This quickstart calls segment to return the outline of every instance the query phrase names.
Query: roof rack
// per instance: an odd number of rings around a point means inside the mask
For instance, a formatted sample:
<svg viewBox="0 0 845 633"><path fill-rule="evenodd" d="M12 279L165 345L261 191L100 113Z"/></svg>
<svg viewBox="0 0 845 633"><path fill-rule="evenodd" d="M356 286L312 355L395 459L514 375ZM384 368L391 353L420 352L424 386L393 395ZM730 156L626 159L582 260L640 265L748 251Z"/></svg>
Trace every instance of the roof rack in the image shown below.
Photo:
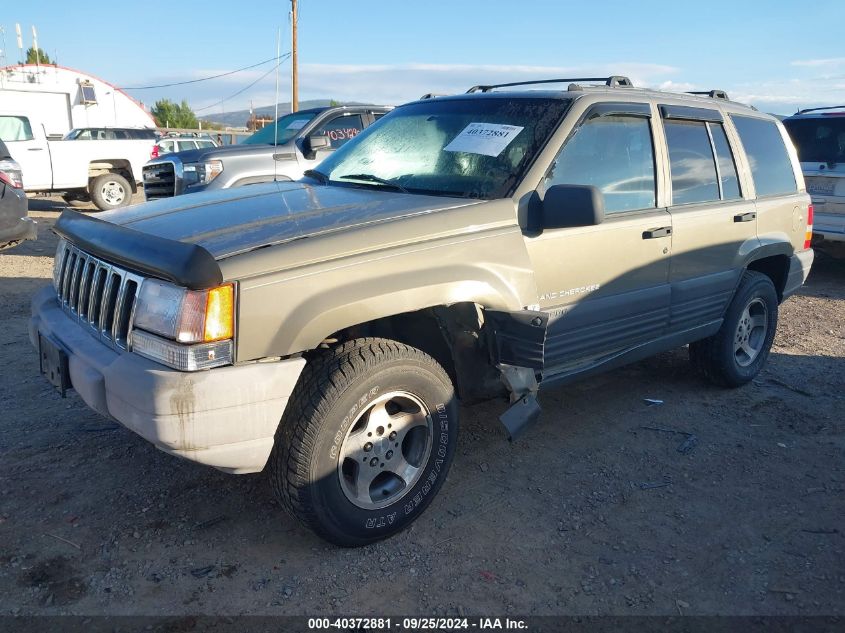
<svg viewBox="0 0 845 633"><path fill-rule="evenodd" d="M445 93L426 93L419 98L419 100L424 100L436 98L445 96L449 96Z"/></svg>
<svg viewBox="0 0 845 633"><path fill-rule="evenodd" d="M810 112L825 110L841 109L845 110L845 105L838 106L833 106L819 107L803 109L798 110L795 114L802 114Z"/></svg>
<svg viewBox="0 0 845 633"><path fill-rule="evenodd" d="M726 91L722 90L715 90L703 91L688 91L687 94L706 96L715 99L729 100L729 98Z"/></svg>
<svg viewBox="0 0 845 633"><path fill-rule="evenodd" d="M472 86L466 93L485 92L489 92L496 88L553 83L579 82L602 82L609 87L634 87L631 81L628 77L615 75L608 77L564 78L514 82L508 83Z"/></svg>

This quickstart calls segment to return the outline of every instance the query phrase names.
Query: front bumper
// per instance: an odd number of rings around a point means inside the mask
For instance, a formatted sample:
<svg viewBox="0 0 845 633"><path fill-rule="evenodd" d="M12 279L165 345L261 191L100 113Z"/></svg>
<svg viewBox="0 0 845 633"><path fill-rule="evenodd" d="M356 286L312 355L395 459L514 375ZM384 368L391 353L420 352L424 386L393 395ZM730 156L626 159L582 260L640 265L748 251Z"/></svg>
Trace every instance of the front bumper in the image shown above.
<svg viewBox="0 0 845 633"><path fill-rule="evenodd" d="M0 229L0 248L10 244L26 240L37 240L37 223L29 217L22 217L13 226L4 229Z"/></svg>
<svg viewBox="0 0 845 633"><path fill-rule="evenodd" d="M783 292L782 298L785 299L795 293L805 282L809 274L814 258L814 252L811 248L794 254L790 257L790 266Z"/></svg>
<svg viewBox="0 0 845 633"><path fill-rule="evenodd" d="M283 361L238 365L197 372L179 372L129 352L117 352L100 343L60 309L52 287L47 287L34 296L29 327L30 340L37 349L39 333L57 343L67 354L71 385L89 407L105 416L113 418L165 452L232 473L247 473L262 471L272 449L275 433L290 396L306 361L300 358Z"/></svg>

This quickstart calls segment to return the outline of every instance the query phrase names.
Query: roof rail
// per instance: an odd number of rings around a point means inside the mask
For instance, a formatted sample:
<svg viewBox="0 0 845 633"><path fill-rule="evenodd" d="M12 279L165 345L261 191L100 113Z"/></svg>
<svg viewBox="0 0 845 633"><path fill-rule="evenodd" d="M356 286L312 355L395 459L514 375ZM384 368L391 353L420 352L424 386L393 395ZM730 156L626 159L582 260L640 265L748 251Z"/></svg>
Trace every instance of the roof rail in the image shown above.
<svg viewBox="0 0 845 633"><path fill-rule="evenodd" d="M549 79L506 83L474 86L467 91L467 93L484 92L489 92L496 88L553 83L582 82L602 82L609 87L634 87L631 81L628 77L615 75L608 77L595 77L573 78Z"/></svg>
<svg viewBox="0 0 845 633"><path fill-rule="evenodd" d="M706 96L716 99L729 100L729 98L726 91L722 90L715 90L703 91L688 91L687 94Z"/></svg>
<svg viewBox="0 0 845 633"><path fill-rule="evenodd" d="M424 100L431 99L439 97L447 96L447 94L445 93L426 93L419 98L419 100Z"/></svg>
<svg viewBox="0 0 845 633"><path fill-rule="evenodd" d="M838 106L833 106L819 107L803 109L798 110L795 114L801 114L818 111L825 110L841 109L845 110L845 105Z"/></svg>

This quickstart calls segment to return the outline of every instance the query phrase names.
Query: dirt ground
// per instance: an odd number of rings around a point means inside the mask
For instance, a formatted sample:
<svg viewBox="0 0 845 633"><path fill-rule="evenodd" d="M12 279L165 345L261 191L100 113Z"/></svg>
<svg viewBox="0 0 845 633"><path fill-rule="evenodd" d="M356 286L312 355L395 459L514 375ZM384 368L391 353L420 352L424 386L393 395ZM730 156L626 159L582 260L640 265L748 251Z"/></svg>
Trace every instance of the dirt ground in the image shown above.
<svg viewBox="0 0 845 633"><path fill-rule="evenodd" d="M383 543L352 551L326 545L285 515L273 499L264 475L231 476L165 455L124 428L91 412L73 392L63 400L38 373L37 358L27 338L29 298L49 280L56 241L50 229L63 205L43 200L32 202L40 239L0 253L0 614L481 614L845 614L845 269L845 261L818 260L803 292L782 305L778 335L766 370L749 386L727 392L707 385L691 372L684 348L572 386L541 392L544 416L518 443L508 444L496 418L504 407L497 402L462 411L461 441L452 471L438 498L411 529Z"/></svg>

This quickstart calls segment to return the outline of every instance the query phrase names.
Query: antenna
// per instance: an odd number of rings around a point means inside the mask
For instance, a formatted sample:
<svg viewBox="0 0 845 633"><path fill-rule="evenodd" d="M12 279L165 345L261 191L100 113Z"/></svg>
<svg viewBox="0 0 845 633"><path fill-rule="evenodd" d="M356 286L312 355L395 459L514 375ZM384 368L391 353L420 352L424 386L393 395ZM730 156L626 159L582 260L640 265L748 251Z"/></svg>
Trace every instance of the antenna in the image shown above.
<svg viewBox="0 0 845 633"><path fill-rule="evenodd" d="M280 58L281 27L277 32L276 62L275 101L274 130L273 156L274 176L274 182L277 182L277 169L276 152L278 140L278 121L279 115L278 111L279 107L279 70L281 65Z"/></svg>

